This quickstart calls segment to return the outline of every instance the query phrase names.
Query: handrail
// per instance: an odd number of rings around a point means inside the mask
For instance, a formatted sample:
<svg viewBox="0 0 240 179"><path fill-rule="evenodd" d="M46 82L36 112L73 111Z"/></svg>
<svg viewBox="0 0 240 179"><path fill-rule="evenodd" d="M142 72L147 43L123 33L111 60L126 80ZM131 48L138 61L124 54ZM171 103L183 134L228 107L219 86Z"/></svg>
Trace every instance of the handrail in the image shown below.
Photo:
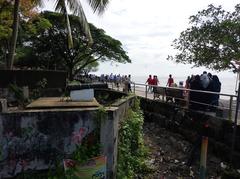
<svg viewBox="0 0 240 179"><path fill-rule="evenodd" d="M147 93L147 89L148 87L159 88L165 89L167 92L168 88L170 90L180 90L186 92L196 92L200 93L215 94L220 95L220 96L229 98L229 100L225 99L230 103L226 106L221 106L221 109L225 109L228 110L228 119L231 120L232 120L232 112L236 111L233 108L233 101L234 97L236 100L237 96L237 95L228 94L224 93L215 92L202 90L197 90L189 89L182 87L184 88L174 87L168 87L155 85L151 85L140 83L132 82L130 83L134 84L134 88L138 87L136 86L142 87L140 86L144 87L142 91L146 92L145 93L145 95L146 99L148 95ZM189 102L198 104L207 106L208 107L218 107L218 106L206 103L199 102L195 101L190 101L187 99L179 99L177 100L182 100L187 102L187 106L188 106ZM134 91L140 91L138 90L134 89ZM164 95L167 97L169 97L166 94ZM174 98L178 99L175 97L174 97ZM145 88L145 91L144 89ZM163 98L164 100L164 97Z"/></svg>
<svg viewBox="0 0 240 179"><path fill-rule="evenodd" d="M155 85L151 85L139 83L132 82L133 84L142 86L146 86L157 87L167 89L175 89L184 91L188 91L199 92L204 93L217 94L223 96L233 97L237 97L237 95L233 95L224 93L212 92L212 91L196 90L184 88L172 87L168 87Z"/></svg>
<svg viewBox="0 0 240 179"><path fill-rule="evenodd" d="M176 102L175 99L179 100L180 101L185 101L186 103L186 107L188 108L190 103L193 104L193 103L201 105L206 107L207 111L212 110L209 108L217 108L221 110L228 110L228 117L226 117L230 120L232 120L232 117L235 111L233 108L234 108L233 102L237 100L234 99L237 99L237 95L228 94L224 93L215 92L202 90L196 90L184 88L174 87L170 87L154 85L150 85L141 83L131 82L131 85L133 89L134 94L136 94L136 92L141 92L140 95L141 96L147 98L151 98L155 99L155 97L156 96L149 94L148 89L149 91L148 87L152 87L152 89L157 88L164 89L166 92L172 90L180 90L184 92L194 92L212 94L216 94L226 98L221 98L219 99L222 104L224 105L217 105L206 103L208 102L204 103L199 101L194 101L190 99L189 98L188 94L192 94L190 93L184 93L188 95L183 95L186 97L182 98L178 98L177 96L168 95L167 93L162 94L158 94L162 96L162 100L166 99L166 97L168 97L173 98L174 103ZM110 86L111 86L113 90L113 82L111 82ZM239 113L240 111L240 110L238 111ZM119 91L119 86L118 89ZM223 101L222 101L221 100L225 100Z"/></svg>

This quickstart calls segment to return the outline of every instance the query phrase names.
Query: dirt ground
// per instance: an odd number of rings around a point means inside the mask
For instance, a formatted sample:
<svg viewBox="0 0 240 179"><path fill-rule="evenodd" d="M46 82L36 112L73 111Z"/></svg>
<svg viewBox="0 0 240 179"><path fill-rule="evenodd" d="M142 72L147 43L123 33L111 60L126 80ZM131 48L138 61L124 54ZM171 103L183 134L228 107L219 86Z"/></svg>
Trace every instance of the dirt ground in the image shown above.
<svg viewBox="0 0 240 179"><path fill-rule="evenodd" d="M184 139L181 135L167 131L166 129L157 127L155 123L144 123L144 135L145 145L150 149L150 155L148 159L149 164L153 167L154 172L142 178L155 179L163 179L190 178L199 178L200 158L200 147L195 153L193 163L188 167L187 163L192 146L189 142ZM207 165L207 179L216 179L221 178L221 170L226 166L220 159L216 157L212 154L208 152Z"/></svg>

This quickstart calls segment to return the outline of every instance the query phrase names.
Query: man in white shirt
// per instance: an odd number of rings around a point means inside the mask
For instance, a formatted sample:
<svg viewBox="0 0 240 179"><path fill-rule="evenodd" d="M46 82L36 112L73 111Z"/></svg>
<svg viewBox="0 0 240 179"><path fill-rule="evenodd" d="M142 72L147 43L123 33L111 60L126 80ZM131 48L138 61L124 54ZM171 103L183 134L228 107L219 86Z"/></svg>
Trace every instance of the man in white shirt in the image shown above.
<svg viewBox="0 0 240 179"><path fill-rule="evenodd" d="M206 71L204 71L202 75L200 77L201 83L203 88L206 89L208 86L210 82L210 80L208 76Z"/></svg>

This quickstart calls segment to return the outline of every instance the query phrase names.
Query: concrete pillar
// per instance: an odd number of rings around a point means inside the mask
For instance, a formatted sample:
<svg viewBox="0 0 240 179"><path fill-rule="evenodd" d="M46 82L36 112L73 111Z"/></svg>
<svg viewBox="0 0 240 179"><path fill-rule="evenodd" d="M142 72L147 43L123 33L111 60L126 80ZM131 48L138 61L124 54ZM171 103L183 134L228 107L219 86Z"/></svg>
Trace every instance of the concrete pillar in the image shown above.
<svg viewBox="0 0 240 179"><path fill-rule="evenodd" d="M21 89L23 89L23 93L24 99L29 99L29 90L28 86L25 86Z"/></svg>
<svg viewBox="0 0 240 179"><path fill-rule="evenodd" d="M118 123L119 119L113 116L116 115L114 111L108 111L107 119L105 119L101 120L100 142L101 142L103 156L104 154L107 158L107 167L106 165L107 171L107 179L114 179L116 178L116 174L117 154L117 147Z"/></svg>
<svg viewBox="0 0 240 179"><path fill-rule="evenodd" d="M7 100L5 99L0 99L0 112L7 112Z"/></svg>

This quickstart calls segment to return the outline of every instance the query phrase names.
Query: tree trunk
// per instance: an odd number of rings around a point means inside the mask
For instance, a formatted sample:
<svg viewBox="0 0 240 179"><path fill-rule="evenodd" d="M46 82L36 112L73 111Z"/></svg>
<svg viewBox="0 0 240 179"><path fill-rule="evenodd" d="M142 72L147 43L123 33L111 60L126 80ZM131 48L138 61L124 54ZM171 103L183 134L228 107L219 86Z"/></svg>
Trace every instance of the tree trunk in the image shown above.
<svg viewBox="0 0 240 179"><path fill-rule="evenodd" d="M68 75L69 81L73 81L74 77L73 70L73 66L69 65L68 68Z"/></svg>
<svg viewBox="0 0 240 179"><path fill-rule="evenodd" d="M14 5L13 20L13 24L12 29L13 29L12 33L11 42L10 50L8 59L7 60L6 65L7 69L10 69L11 70L13 66L14 59L16 46L18 33L19 19L19 12L20 0L15 0Z"/></svg>
<svg viewBox="0 0 240 179"><path fill-rule="evenodd" d="M72 33L71 27L68 14L66 5L65 1L63 1L64 7L63 6L64 10L64 14L66 19L67 30L68 34L68 47L69 49L73 48L73 44Z"/></svg>

